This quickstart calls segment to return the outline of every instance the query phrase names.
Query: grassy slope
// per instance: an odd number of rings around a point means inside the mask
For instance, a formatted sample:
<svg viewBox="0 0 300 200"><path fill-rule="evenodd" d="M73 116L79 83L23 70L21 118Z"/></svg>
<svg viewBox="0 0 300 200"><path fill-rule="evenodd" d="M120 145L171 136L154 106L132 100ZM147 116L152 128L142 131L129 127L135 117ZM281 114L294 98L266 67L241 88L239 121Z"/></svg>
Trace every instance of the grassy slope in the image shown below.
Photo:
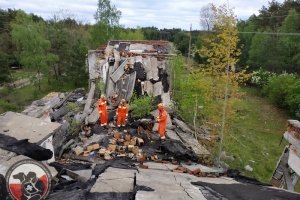
<svg viewBox="0 0 300 200"><path fill-rule="evenodd" d="M244 88L245 95L242 100L236 103L234 107L236 111L236 116L235 120L231 121L229 127L229 133L225 138L224 148L227 154L235 156L235 161L226 161L231 167L241 170L246 176L254 177L263 182L269 183L273 171L286 143L284 141L279 147L279 143L282 135L286 128L286 120L288 119L288 115L277 109L264 98L260 97L255 89L251 88ZM245 171L244 166L249 165L253 168L253 172Z"/></svg>

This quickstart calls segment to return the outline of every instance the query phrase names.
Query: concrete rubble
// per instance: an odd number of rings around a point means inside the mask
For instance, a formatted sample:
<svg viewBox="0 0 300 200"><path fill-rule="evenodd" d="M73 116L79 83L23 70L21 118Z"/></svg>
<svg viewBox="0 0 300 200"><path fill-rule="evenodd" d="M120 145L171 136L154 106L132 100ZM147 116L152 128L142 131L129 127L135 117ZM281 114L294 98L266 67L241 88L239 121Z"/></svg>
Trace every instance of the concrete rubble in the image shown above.
<svg viewBox="0 0 300 200"><path fill-rule="evenodd" d="M300 122L297 120L288 120L287 122L288 126L286 130L283 135L280 144L284 138L289 144L285 147L281 156L273 173L271 181L272 185L276 187L283 188L287 189L294 192L295 187L299 180L300 174Z"/></svg>
<svg viewBox="0 0 300 200"><path fill-rule="evenodd" d="M51 152L52 158L44 160L53 175L52 191L47 199L168 199L210 199L208 195L214 195L215 193L202 186L197 186L191 182L198 182L224 184L239 184L239 182L225 176L232 176L221 168L208 164L205 159L210 156L204 146L200 144L193 131L185 122L176 118L172 106L168 76L168 59L171 55L169 43L160 41L111 41L95 50L88 51L89 90L77 89L68 93L51 93L40 100L33 102L22 114L10 112L0 115L0 132L6 140L26 141L25 145L38 145L35 148ZM160 141L157 131L157 123L152 122L159 113L156 109L150 115L142 119L132 119L130 113L126 128L116 128L115 115L115 110L121 98L126 98L129 102L134 92L139 96L148 95L163 103L169 112L167 120L166 141ZM0 148L0 174L5 174L9 165L22 158L26 158L22 152L18 155L14 152ZM97 108L98 95L105 93L109 101L108 111L109 122L106 128L99 125L99 114ZM106 87L97 87L101 83ZM110 99L117 94L117 99ZM234 173L234 178L240 177Z"/></svg>

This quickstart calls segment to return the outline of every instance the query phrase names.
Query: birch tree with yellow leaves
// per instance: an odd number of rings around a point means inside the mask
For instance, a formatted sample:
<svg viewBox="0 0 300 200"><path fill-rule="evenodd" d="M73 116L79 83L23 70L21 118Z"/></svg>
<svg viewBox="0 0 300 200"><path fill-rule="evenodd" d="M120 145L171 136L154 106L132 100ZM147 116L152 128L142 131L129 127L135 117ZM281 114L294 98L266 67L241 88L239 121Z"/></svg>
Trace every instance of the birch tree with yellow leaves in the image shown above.
<svg viewBox="0 0 300 200"><path fill-rule="evenodd" d="M219 152L222 148L223 136L226 131L226 122L232 118L234 113L232 107L233 103L239 98L240 94L239 89L241 84L242 84L250 77L246 73L246 71L241 69L237 70L235 67L242 50L238 48L239 37L238 39L237 20L234 11L225 5L217 7L212 4L210 8L213 14L212 21L213 28L211 33L204 39L204 44L202 48L198 50L199 54L207 60L206 64L201 65L200 69L196 69L193 76L198 77L198 83L204 92L205 97L204 99L208 115L208 120L211 129L214 134L220 134L220 141Z"/></svg>

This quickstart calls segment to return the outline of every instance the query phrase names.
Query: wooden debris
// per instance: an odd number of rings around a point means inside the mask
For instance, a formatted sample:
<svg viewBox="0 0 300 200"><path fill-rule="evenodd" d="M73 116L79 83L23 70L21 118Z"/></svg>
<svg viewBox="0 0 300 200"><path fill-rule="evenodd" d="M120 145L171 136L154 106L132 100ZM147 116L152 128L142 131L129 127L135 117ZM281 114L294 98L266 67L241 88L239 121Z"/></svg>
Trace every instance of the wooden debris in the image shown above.
<svg viewBox="0 0 300 200"><path fill-rule="evenodd" d="M84 151L83 154L84 157L88 157L90 152L91 151Z"/></svg>
<svg viewBox="0 0 300 200"><path fill-rule="evenodd" d="M116 151L116 147L118 146L111 144L109 144L107 150L111 151L112 152Z"/></svg>
<svg viewBox="0 0 300 200"><path fill-rule="evenodd" d="M77 156L83 153L84 149L81 147L78 146L73 150L74 152Z"/></svg>
<svg viewBox="0 0 300 200"><path fill-rule="evenodd" d="M136 156L139 152L139 147L135 146L132 148L132 151Z"/></svg>
<svg viewBox="0 0 300 200"><path fill-rule="evenodd" d="M130 145L134 145L135 147L136 143L136 137L133 137L130 141Z"/></svg>
<svg viewBox="0 0 300 200"><path fill-rule="evenodd" d="M130 142L131 138L132 137L128 134L125 135L125 140L126 142Z"/></svg>
<svg viewBox="0 0 300 200"><path fill-rule="evenodd" d="M132 151L134 147L134 145L128 145L128 151L131 152L132 152Z"/></svg>
<svg viewBox="0 0 300 200"><path fill-rule="evenodd" d="M117 140L121 138L121 136L120 132L116 131L115 131L113 135L116 140L117 138Z"/></svg>
<svg viewBox="0 0 300 200"><path fill-rule="evenodd" d="M100 149L100 145L98 144L94 144L93 146L93 150L97 150Z"/></svg>
<svg viewBox="0 0 300 200"><path fill-rule="evenodd" d="M104 155L106 151L107 150L103 148L98 151L98 152L100 156L104 156Z"/></svg>

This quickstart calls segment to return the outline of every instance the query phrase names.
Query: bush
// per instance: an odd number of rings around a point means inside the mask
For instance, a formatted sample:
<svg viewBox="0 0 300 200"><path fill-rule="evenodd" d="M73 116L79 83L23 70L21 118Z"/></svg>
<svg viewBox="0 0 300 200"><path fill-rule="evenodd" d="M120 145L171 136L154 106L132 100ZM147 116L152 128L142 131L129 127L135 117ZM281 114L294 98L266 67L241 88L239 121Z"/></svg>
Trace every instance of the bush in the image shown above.
<svg viewBox="0 0 300 200"><path fill-rule="evenodd" d="M151 111L154 110L154 109L151 102L151 97L147 96L143 96L137 97L137 95L134 95L130 104L131 116L133 118L142 118L150 114Z"/></svg>
<svg viewBox="0 0 300 200"><path fill-rule="evenodd" d="M283 108L288 108L289 106L287 98L291 95L293 94L293 86L294 84L297 80L296 76L292 74L287 74L285 73L278 76L274 76L270 78L269 79L268 83L263 87L263 94L265 94L269 99L280 107Z"/></svg>
<svg viewBox="0 0 300 200"><path fill-rule="evenodd" d="M251 78L251 83L257 86L262 87L266 85L271 77L273 77L277 74L269 72L264 70L261 68L257 71L253 72L253 76Z"/></svg>
<svg viewBox="0 0 300 200"><path fill-rule="evenodd" d="M287 104L289 109L291 113L296 114L294 115L300 118L300 79L298 79L289 87L289 91L286 98L286 104Z"/></svg>

